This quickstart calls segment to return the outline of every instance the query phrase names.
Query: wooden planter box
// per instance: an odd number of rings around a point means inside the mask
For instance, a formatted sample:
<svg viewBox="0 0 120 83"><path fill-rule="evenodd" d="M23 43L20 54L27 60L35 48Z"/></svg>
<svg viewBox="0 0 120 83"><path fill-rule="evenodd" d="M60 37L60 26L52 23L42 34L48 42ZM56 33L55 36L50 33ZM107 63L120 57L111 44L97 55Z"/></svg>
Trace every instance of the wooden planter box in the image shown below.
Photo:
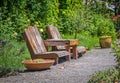
<svg viewBox="0 0 120 83"><path fill-rule="evenodd" d="M110 48L111 47L111 43L112 41L111 36L103 36L99 38L99 41L101 48Z"/></svg>
<svg viewBox="0 0 120 83"><path fill-rule="evenodd" d="M39 70L51 68L49 67L54 64L55 61L53 60L44 59L44 61L40 62L35 61L35 59L33 60L26 60L22 61L22 62L27 69L30 70Z"/></svg>

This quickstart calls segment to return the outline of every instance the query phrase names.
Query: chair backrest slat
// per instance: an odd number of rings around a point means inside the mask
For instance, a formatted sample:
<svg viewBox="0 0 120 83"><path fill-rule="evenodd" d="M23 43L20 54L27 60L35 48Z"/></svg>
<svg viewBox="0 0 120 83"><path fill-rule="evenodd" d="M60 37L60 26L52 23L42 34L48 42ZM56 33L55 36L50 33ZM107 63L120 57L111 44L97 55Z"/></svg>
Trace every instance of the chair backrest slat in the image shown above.
<svg viewBox="0 0 120 83"><path fill-rule="evenodd" d="M36 54L43 51L40 50L40 49L39 45L36 39L36 37L34 33L36 33L34 31L34 27L29 27L30 34L31 36L31 40L33 44L35 47Z"/></svg>
<svg viewBox="0 0 120 83"><path fill-rule="evenodd" d="M37 28L38 27L33 26L35 27L32 27L32 31L34 35L38 49L42 52L46 52L47 50L46 49L43 41Z"/></svg>
<svg viewBox="0 0 120 83"><path fill-rule="evenodd" d="M31 54L32 55L40 53L45 52L47 51L45 47L41 37L39 33L37 28L35 27L29 26L28 28L24 30L24 38L25 36L24 40L25 39L29 50Z"/></svg>
<svg viewBox="0 0 120 83"><path fill-rule="evenodd" d="M48 25L46 28L48 35L50 39L62 39L62 38L57 28L51 25ZM65 46L56 46L56 47L58 50L63 49L65 49Z"/></svg>
<svg viewBox="0 0 120 83"><path fill-rule="evenodd" d="M47 32L49 33L49 37L55 39L62 39L62 38L57 28L51 25L48 25L47 28Z"/></svg>
<svg viewBox="0 0 120 83"><path fill-rule="evenodd" d="M32 43L35 42L31 40L32 38L32 37L29 30L27 29L25 29L24 32L25 38L24 38L26 41L28 48L29 49L31 54L36 54L36 51L35 44Z"/></svg>

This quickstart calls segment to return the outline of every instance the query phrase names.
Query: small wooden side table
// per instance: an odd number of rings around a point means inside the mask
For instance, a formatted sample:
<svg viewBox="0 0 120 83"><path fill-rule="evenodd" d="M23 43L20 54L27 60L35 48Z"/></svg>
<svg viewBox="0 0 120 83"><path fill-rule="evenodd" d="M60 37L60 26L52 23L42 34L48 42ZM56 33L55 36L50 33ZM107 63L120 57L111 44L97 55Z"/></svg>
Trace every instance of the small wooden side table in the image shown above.
<svg viewBox="0 0 120 83"><path fill-rule="evenodd" d="M73 54L73 58L77 59L78 57L77 46L79 42L79 40L77 39L49 39L45 40L45 42L46 46L49 42L49 47L51 45L52 46L56 46L57 43L57 46L65 46L65 47L67 50L68 51ZM72 52L71 50L72 48Z"/></svg>

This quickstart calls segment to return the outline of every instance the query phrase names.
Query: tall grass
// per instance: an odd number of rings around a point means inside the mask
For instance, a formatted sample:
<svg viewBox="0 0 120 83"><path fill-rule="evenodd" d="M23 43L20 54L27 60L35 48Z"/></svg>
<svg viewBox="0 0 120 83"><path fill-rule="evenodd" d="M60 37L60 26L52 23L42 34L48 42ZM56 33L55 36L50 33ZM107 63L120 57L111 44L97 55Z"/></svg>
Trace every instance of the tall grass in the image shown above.
<svg viewBox="0 0 120 83"><path fill-rule="evenodd" d="M99 46L99 38L96 36L94 36L90 35L88 31L84 31L80 33L79 32L77 38L75 39L79 39L79 44L80 46L84 46L88 48L89 49L91 49L96 46ZM74 34L69 35L71 34L62 34L63 39L74 39Z"/></svg>

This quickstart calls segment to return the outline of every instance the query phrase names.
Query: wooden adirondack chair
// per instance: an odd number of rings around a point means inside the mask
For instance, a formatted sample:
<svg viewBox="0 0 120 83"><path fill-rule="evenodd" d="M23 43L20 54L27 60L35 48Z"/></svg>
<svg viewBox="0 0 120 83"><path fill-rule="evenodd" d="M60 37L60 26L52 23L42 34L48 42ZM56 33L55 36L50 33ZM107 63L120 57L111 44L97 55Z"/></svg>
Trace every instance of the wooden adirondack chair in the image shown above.
<svg viewBox="0 0 120 83"><path fill-rule="evenodd" d="M48 46L49 46L49 42L48 44L47 42L45 46L45 44L41 37L39 32L37 28L38 27L33 26L35 27L32 26L29 26L28 28L24 30L23 37L26 42L28 49L30 53L32 59L40 58L47 59L55 59L55 63L58 63L59 58L62 57L66 56L69 61L70 61L70 53L67 51L57 51L47 52L46 46ZM63 44L66 45L66 44L67 43ZM51 46L53 45L50 45L50 47Z"/></svg>
<svg viewBox="0 0 120 83"><path fill-rule="evenodd" d="M57 40L62 39L62 38L57 28L51 25L48 25L46 28L48 35L49 38L52 39L56 39ZM86 48L83 46L77 46L77 51L79 56L80 55L86 53ZM52 49L55 50L65 50L66 49L65 46L56 46ZM68 40L69 40L69 39L68 38Z"/></svg>

